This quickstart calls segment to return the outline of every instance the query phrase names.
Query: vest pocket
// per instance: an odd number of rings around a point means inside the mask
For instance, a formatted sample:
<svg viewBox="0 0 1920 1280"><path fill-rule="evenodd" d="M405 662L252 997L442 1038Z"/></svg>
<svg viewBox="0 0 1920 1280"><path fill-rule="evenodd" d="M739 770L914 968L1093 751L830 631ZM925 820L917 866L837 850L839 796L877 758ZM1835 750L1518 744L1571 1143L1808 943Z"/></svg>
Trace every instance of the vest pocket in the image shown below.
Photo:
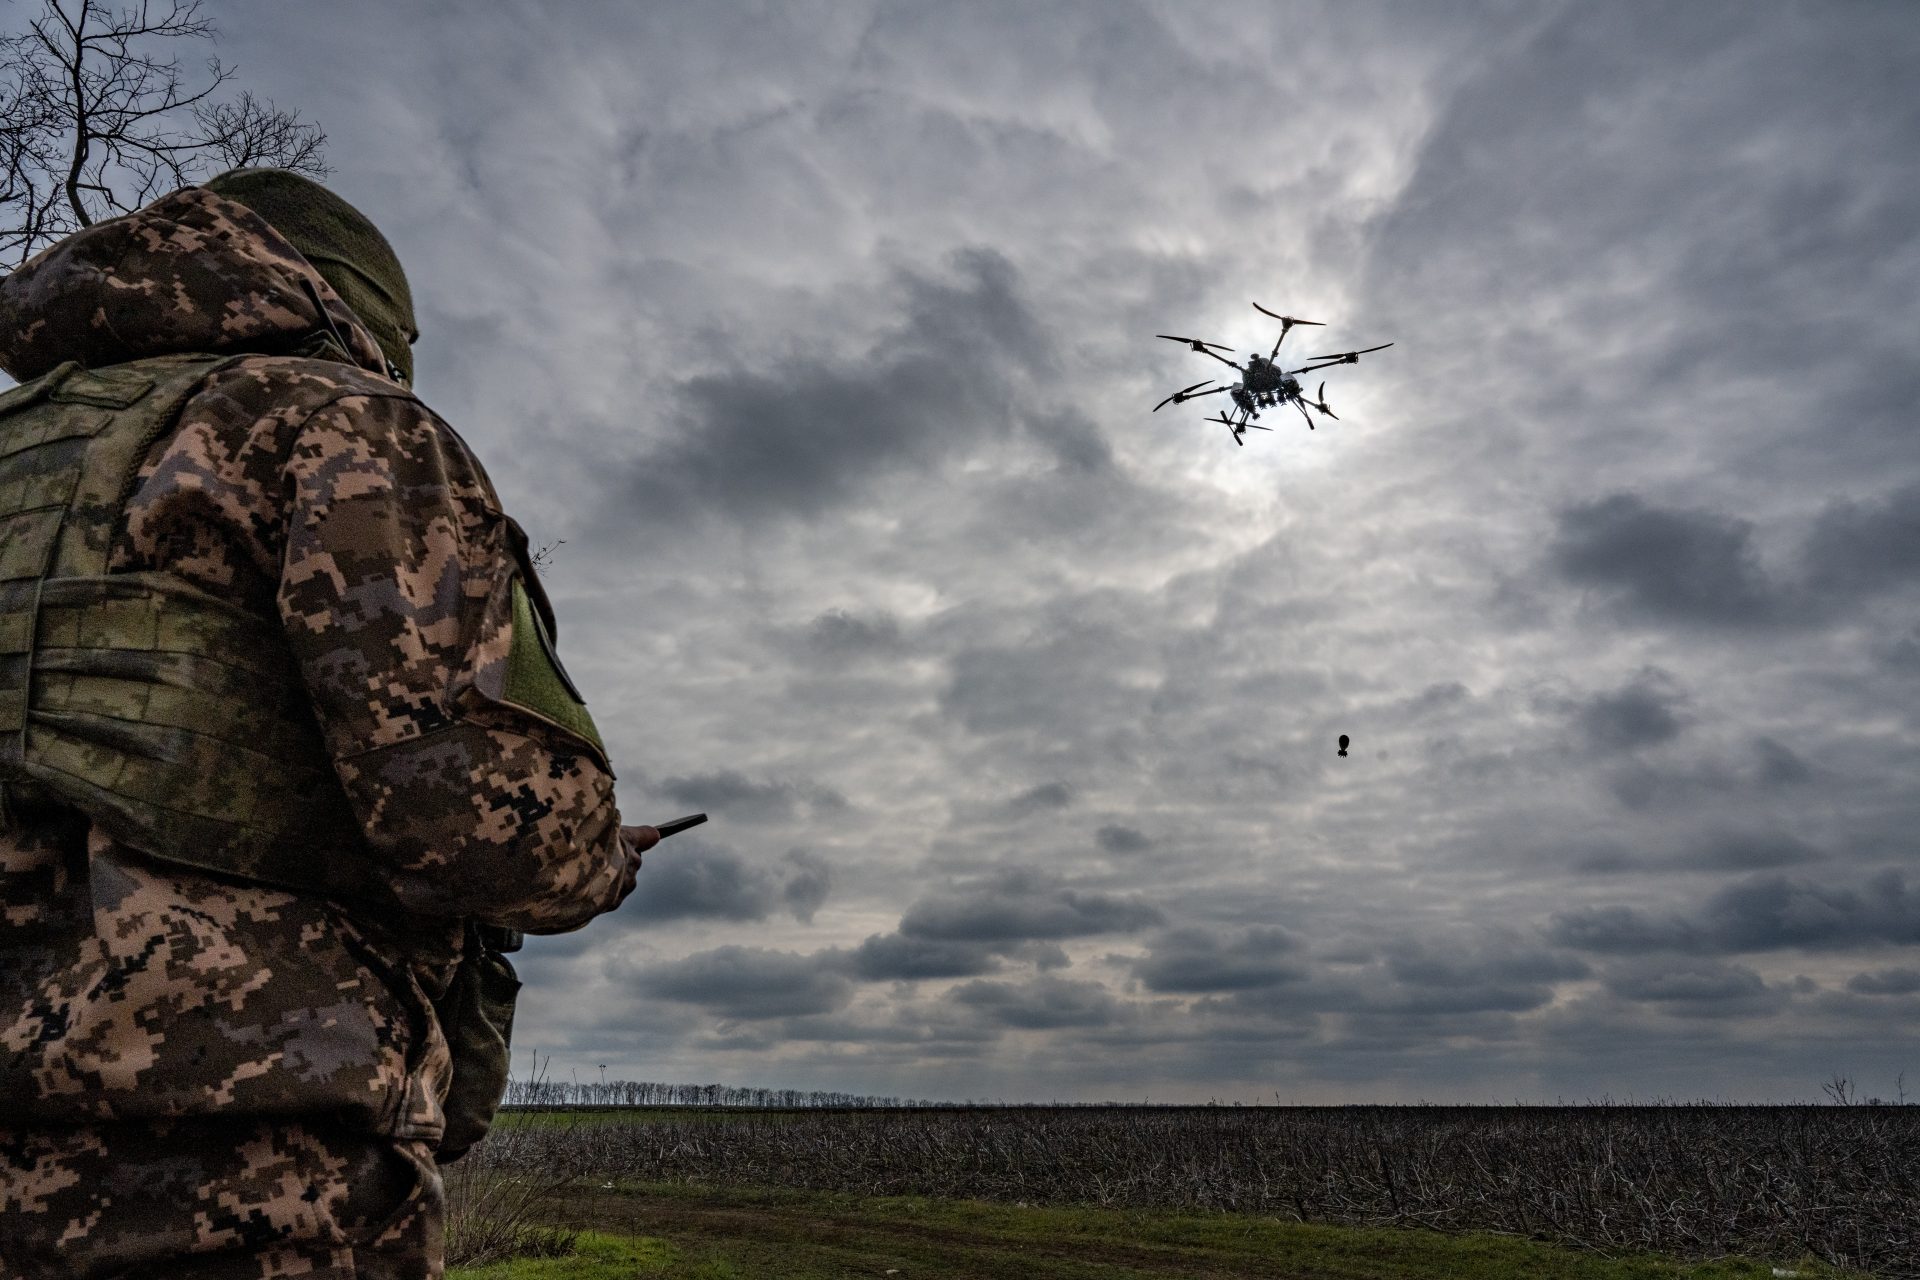
<svg viewBox="0 0 1920 1280"><path fill-rule="evenodd" d="M456 1160L486 1135L504 1094L510 1070L509 1042L517 994L522 984L507 957L483 944L478 928L468 930L468 947L443 998L434 1005L452 1057L452 1082L443 1106L446 1119L444 1135L436 1154L440 1165Z"/></svg>

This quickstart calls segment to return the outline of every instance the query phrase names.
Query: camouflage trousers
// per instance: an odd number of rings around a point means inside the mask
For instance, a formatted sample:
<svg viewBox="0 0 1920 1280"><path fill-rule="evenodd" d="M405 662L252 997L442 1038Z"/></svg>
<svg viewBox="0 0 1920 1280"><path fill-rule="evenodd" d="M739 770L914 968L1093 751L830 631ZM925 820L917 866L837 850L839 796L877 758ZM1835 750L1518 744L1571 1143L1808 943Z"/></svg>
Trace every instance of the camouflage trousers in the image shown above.
<svg viewBox="0 0 1920 1280"><path fill-rule="evenodd" d="M26 1131L0 1128L0 1280L258 1280L298 1276L321 1280L422 1280L443 1275L444 1195L431 1149L420 1141L401 1142L310 1123L196 1117L175 1120Z"/></svg>

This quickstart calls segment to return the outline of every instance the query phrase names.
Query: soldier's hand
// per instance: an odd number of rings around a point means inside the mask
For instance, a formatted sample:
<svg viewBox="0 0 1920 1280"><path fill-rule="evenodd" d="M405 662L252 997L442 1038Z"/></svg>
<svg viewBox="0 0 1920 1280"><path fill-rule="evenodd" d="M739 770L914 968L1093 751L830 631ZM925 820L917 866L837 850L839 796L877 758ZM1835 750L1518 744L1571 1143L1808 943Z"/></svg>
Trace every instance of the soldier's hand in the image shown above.
<svg viewBox="0 0 1920 1280"><path fill-rule="evenodd" d="M623 826L620 830L622 847L626 856L619 899L622 903L635 887L638 871L642 864L642 854L656 845L660 839L658 831L650 826Z"/></svg>

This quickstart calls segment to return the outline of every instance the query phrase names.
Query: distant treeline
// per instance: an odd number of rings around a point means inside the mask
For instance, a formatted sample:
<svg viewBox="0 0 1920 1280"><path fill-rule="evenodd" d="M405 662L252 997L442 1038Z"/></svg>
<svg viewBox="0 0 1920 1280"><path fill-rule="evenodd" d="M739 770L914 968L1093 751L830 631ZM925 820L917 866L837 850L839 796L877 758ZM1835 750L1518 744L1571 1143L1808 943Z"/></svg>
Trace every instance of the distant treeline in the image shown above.
<svg viewBox="0 0 1920 1280"><path fill-rule="evenodd" d="M711 1083L672 1083L622 1080L590 1082L533 1079L509 1081L502 1106L512 1109L655 1107L854 1110L897 1109L959 1110L964 1109L1122 1109L1138 1111L1174 1111L1218 1109L1305 1111L1419 1111L1429 1115L1490 1110L1693 1108L1757 1109L1755 1104L1669 1099L1641 1102L1606 1098L1548 1103L1444 1103L1301 1105L1279 1102L1247 1105L1240 1102L1170 1103L1100 1101L1008 1101L995 1099L934 1100L822 1090L784 1089ZM1895 1106L1892 1100L1865 1098L1826 1086L1831 1101L1842 1105ZM1806 1103L1756 1104L1796 1109ZM1913 1105L1902 1088L1898 1103Z"/></svg>
<svg viewBox="0 0 1920 1280"><path fill-rule="evenodd" d="M1023 1109L1076 1108L1187 1109L1195 1107L1242 1106L1237 1102L1184 1103L1052 1101L1007 1101L999 1099L935 1100L823 1090L782 1089L712 1083L671 1083L621 1080L596 1082L533 1079L509 1081L502 1105L507 1108L548 1109L607 1107L727 1107L747 1109L824 1109L828 1110L1016 1108Z"/></svg>
<svg viewBox="0 0 1920 1280"><path fill-rule="evenodd" d="M954 1104L929 1100L818 1090L779 1089L711 1083L704 1084L627 1081L587 1082L538 1080L510 1081L503 1102L509 1108L619 1107L727 1107L773 1109L849 1109L942 1107Z"/></svg>
<svg viewBox="0 0 1920 1280"><path fill-rule="evenodd" d="M920 1099L825 1090L781 1089L713 1083L671 1083L623 1080L591 1082L548 1080L547 1067L536 1052L528 1079L509 1081L502 1104L506 1108L669 1107L723 1107L749 1109L823 1109L832 1110L1017 1108L1021 1109L1090 1108L1145 1110L1182 1110L1244 1106L1240 1101L1199 1103L1091 1102ZM1283 1103L1277 1093L1274 1102L1249 1108L1319 1112L1329 1110L1419 1110L1429 1115L1464 1110L1584 1107L1588 1109L1672 1107L1750 1109L1757 1104L1660 1099L1645 1103L1608 1097L1572 1102L1562 1099L1547 1103L1343 1104L1334 1108ZM1846 1106L1911 1105L1902 1074L1896 1082L1896 1098L1862 1097L1854 1081L1838 1073L1820 1087L1831 1103Z"/></svg>

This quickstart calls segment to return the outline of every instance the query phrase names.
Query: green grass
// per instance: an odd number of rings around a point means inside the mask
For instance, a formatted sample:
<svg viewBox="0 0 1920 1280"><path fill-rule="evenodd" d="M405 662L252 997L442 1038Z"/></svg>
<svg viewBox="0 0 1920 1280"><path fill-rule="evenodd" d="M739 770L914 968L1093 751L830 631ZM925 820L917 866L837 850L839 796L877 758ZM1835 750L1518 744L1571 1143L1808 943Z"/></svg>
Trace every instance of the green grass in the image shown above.
<svg viewBox="0 0 1920 1280"><path fill-rule="evenodd" d="M649 1238L627 1239L599 1233L583 1233L575 1256L550 1259L519 1259L476 1267L449 1268L448 1277L468 1280L623 1280L627 1277L669 1274L665 1269L679 1261L677 1252L664 1242Z"/></svg>
<svg viewBox="0 0 1920 1280"><path fill-rule="evenodd" d="M770 1189L712 1188L662 1184L595 1185L568 1192L553 1219L584 1228L577 1257L450 1269L449 1280L616 1280L657 1275L709 1280L840 1280L849 1276L941 1277L945 1280L1135 1280L1174 1276L1192 1280L1563 1280L1773 1280L1774 1265L1798 1271L1803 1280L1829 1280L1858 1275L1813 1264L1728 1259L1694 1265L1651 1256L1615 1258L1500 1235L1449 1235L1415 1230L1336 1227L1238 1215L1010 1205L914 1198L871 1198Z"/></svg>

